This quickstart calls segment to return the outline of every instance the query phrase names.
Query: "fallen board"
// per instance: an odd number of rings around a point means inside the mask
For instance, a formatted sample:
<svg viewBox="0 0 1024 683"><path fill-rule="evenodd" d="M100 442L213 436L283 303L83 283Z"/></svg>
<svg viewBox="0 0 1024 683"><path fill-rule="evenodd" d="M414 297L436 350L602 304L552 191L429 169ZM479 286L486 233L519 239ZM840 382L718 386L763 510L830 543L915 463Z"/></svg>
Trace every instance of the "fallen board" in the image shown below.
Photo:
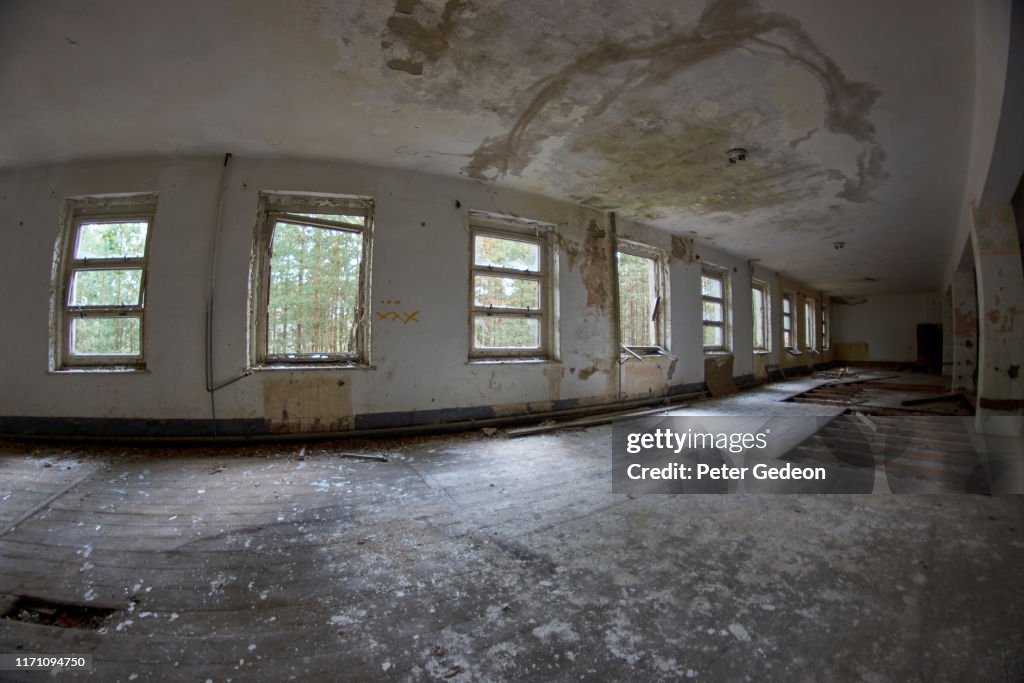
<svg viewBox="0 0 1024 683"><path fill-rule="evenodd" d="M684 406L679 404L673 404L650 409L634 411L620 411L600 414L567 421L546 423L534 426L511 429L506 431L507 436L512 438L554 431L562 429L600 425L622 418L639 417L662 413ZM689 394L679 397L682 399L704 397L704 391L694 394Z"/></svg>

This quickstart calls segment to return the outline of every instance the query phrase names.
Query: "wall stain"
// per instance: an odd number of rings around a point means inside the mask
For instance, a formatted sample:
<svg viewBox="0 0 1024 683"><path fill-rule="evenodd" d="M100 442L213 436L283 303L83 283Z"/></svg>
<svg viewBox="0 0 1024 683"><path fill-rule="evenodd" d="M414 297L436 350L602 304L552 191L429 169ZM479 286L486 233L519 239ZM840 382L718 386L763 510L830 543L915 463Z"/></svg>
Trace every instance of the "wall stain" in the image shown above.
<svg viewBox="0 0 1024 683"><path fill-rule="evenodd" d="M587 294L587 306L605 311L608 305L610 272L609 266L610 262L606 231L598 225L597 220L591 220L588 225L583 247L583 260L580 266L580 271Z"/></svg>
<svg viewBox="0 0 1024 683"><path fill-rule="evenodd" d="M875 141L875 127L868 115L882 92L873 85L849 80L836 63L817 46L798 20L779 12L762 11L754 0L711 0L696 23L676 34L639 44L603 41L557 72L534 83L534 96L519 113L506 134L485 139L462 170L474 179L491 180L521 172L540 152L540 143L558 131L541 131L541 116L550 105L565 104L571 88L584 79L601 78L607 94L589 108L587 117L593 120L607 109L631 85L666 80L676 73L713 58L738 50L780 59L811 74L823 88L827 111L822 128L849 137L863 144L853 177L833 169L833 176L844 183L837 196L853 202L867 201L870 192L889 176L884 170L885 152ZM621 142L617 145L608 141L581 141L580 146L603 151L602 157L623 171L620 156L631 147ZM626 164L625 168L647 169L645 180L652 183L662 170L655 164L633 166ZM750 201L782 202L785 198L782 193L774 192ZM648 149L657 149L653 141L660 145L683 141L678 135L673 141L653 136ZM666 185L662 205L677 206ZM733 131L719 124L715 140ZM794 159L783 158L789 167L802 165ZM713 198L699 208L712 209L716 204ZM623 65L633 66L629 70L613 68ZM606 200L622 204L621 197ZM731 206L725 197L719 206ZM705 122L712 133L715 124ZM611 137L623 137L617 129ZM436 49L435 42L430 42L427 48Z"/></svg>
<svg viewBox="0 0 1024 683"><path fill-rule="evenodd" d="M386 62L389 68L416 75L422 74L424 63L436 62L449 48L458 15L469 7L470 3L465 0L448 0L438 16L436 9L428 3L421 3L417 0L398 0L394 13L387 21L386 25L391 37L383 39L382 46L386 49L391 48L395 42L401 43L409 53L406 57L395 57Z"/></svg>
<svg viewBox="0 0 1024 683"><path fill-rule="evenodd" d="M691 264L695 261L694 240L691 238L687 238L674 234L671 238L671 259L682 262L686 264Z"/></svg>
<svg viewBox="0 0 1024 683"><path fill-rule="evenodd" d="M594 360L590 367L584 368L580 370L578 375L580 379L585 381L595 374L601 370L598 360Z"/></svg>
<svg viewBox="0 0 1024 683"><path fill-rule="evenodd" d="M543 373L547 380L548 388L549 400L554 401L560 398L561 381L565 371L564 367L557 365L550 365L544 368Z"/></svg>
<svg viewBox="0 0 1024 683"><path fill-rule="evenodd" d="M328 377L298 379L294 377L267 377L262 382L264 415L274 423L276 428L283 431L320 430L342 431L351 428L354 421L351 400L351 383Z"/></svg>

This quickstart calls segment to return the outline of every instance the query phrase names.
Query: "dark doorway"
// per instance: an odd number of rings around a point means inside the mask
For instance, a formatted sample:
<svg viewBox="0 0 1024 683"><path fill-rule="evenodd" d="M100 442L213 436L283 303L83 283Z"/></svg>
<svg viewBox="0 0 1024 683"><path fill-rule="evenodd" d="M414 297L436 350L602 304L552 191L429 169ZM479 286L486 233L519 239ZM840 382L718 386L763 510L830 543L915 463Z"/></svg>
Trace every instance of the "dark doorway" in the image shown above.
<svg viewBox="0 0 1024 683"><path fill-rule="evenodd" d="M917 325L917 364L928 372L934 374L941 374L942 366L942 326L938 324L925 323Z"/></svg>

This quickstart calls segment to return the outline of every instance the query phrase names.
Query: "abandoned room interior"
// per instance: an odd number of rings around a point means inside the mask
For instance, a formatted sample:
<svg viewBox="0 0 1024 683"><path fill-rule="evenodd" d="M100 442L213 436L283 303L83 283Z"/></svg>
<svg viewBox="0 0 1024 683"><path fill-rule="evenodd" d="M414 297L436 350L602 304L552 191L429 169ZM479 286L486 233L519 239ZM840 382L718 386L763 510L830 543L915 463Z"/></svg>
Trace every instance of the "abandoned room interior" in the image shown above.
<svg viewBox="0 0 1024 683"><path fill-rule="evenodd" d="M1019 1L601 0L184 0L0 1L0 311L0 680L195 681L1024 681L1024 417L1024 3ZM652 449L648 468L619 466L633 445L694 421L725 425L774 444L762 454L718 448L698 490Z"/></svg>

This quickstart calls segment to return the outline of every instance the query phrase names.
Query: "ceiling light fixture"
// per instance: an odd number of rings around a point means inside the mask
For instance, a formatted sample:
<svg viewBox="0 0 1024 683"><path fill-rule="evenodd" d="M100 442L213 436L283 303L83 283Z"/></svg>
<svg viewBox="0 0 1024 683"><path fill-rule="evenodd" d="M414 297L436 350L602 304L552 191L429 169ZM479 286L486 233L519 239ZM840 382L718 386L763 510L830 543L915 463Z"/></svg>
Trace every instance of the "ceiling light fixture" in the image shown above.
<svg viewBox="0 0 1024 683"><path fill-rule="evenodd" d="M833 245L836 250L840 250L844 248L846 243L842 241L838 241L833 244Z"/></svg>

